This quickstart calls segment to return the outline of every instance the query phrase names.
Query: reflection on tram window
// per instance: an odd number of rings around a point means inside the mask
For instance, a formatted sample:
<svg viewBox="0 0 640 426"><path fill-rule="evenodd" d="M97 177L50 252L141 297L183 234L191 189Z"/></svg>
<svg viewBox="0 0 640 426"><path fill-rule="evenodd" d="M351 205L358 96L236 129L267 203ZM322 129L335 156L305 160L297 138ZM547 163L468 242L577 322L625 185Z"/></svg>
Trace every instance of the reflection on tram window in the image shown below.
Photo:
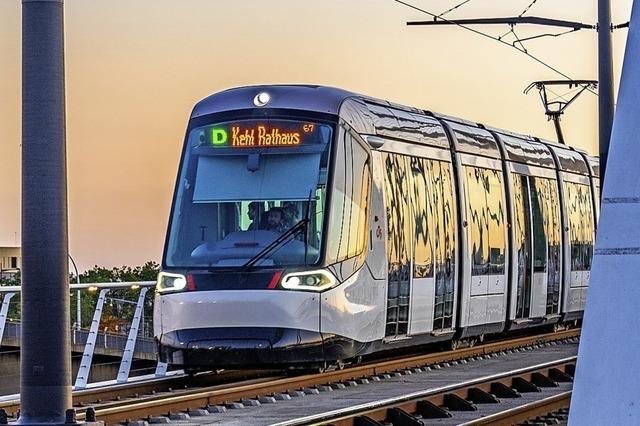
<svg viewBox="0 0 640 426"><path fill-rule="evenodd" d="M561 219L558 182L554 179L542 179L546 182L547 188L546 207L547 249L548 255L547 286L547 314L558 313L560 300L561 236Z"/></svg>
<svg viewBox="0 0 640 426"><path fill-rule="evenodd" d="M503 194L502 175L501 171L465 166L468 192L469 222L471 237L472 261L472 276L486 275L504 274L506 245L505 236L505 209L503 203Z"/></svg>
<svg viewBox="0 0 640 426"><path fill-rule="evenodd" d="M407 159L403 156L392 154L385 154L385 178L387 203L387 221L388 291L387 310L386 335L390 336L406 334L408 330L408 322L410 287L410 262L411 222L409 182Z"/></svg>
<svg viewBox="0 0 640 426"><path fill-rule="evenodd" d="M523 318L528 317L530 312L532 268L531 261L531 218L530 203L529 180L527 176L514 174L513 179L515 227L515 243L517 275L516 314L516 318Z"/></svg>
<svg viewBox="0 0 640 426"><path fill-rule="evenodd" d="M530 313L531 291L533 272L546 274L547 314L557 313L559 309L560 287L560 275L561 229L559 199L557 181L552 179L514 174L514 191L515 233L517 260L517 285L516 318L528 317ZM533 254L533 265L531 258Z"/></svg>
<svg viewBox="0 0 640 426"><path fill-rule="evenodd" d="M411 190L412 202L411 202L414 224L414 245L413 274L414 278L424 278L433 276L433 235L434 227L433 223L434 217L432 199L432 179L433 173L431 167L431 161L427 159L417 158L410 158L411 175L413 184Z"/></svg>
<svg viewBox="0 0 640 426"><path fill-rule="evenodd" d="M567 215L569 218L569 238L571 245L571 271L587 271L591 269L591 259L593 255L593 234L594 230L593 217L593 208L589 186L571 182L564 183L567 206Z"/></svg>
<svg viewBox="0 0 640 426"><path fill-rule="evenodd" d="M328 233L326 263L332 264L361 254L365 247L367 239L369 195L370 191L371 173L370 161L368 153L348 131L341 129L340 134L336 142L336 162L334 170L334 181L332 187L332 195L329 219L329 229Z"/></svg>
<svg viewBox="0 0 640 426"><path fill-rule="evenodd" d="M571 258L571 271L590 271L593 252L593 236L594 230L592 201L589 186L581 184L569 182L564 183L567 208L567 213L569 220L569 231Z"/></svg>
<svg viewBox="0 0 640 426"><path fill-rule="evenodd" d="M455 264L455 251L456 243L455 238L456 214L453 191L452 169L449 163L431 160L433 191L432 190L435 231L435 261L436 297L434 311L434 329L447 329L453 327L454 292Z"/></svg>
<svg viewBox="0 0 640 426"><path fill-rule="evenodd" d="M388 241L388 290L386 336L405 335L407 331L410 290L409 284L413 278L413 285L435 285L434 304L434 329L452 328L454 307L455 249L456 245L455 236L456 218L451 165L441 161L390 154L384 154L387 216ZM415 281L420 278L435 278L435 282ZM412 261L414 266L411 272Z"/></svg>

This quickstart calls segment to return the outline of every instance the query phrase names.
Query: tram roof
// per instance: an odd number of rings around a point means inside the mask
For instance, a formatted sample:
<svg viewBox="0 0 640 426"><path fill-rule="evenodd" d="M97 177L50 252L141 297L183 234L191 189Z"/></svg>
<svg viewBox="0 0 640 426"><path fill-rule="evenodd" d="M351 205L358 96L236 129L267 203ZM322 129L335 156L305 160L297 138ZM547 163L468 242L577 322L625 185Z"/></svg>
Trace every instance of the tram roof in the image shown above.
<svg viewBox="0 0 640 426"><path fill-rule="evenodd" d="M507 147L507 155L511 160L520 161L532 155L543 165L550 166L550 150L554 151L561 159L561 169L587 174L587 167L595 168L593 164L587 165L578 153L583 151L551 142L505 130L495 128L465 119L435 113L379 99L338 88L319 85L290 84L288 85L261 85L232 88L213 94L199 101L194 107L191 118L222 112L255 108L254 100L259 93L266 92L271 96L267 108L305 110L315 112L336 115L340 114L343 103L348 99L365 103L370 112L372 108L381 108L390 110L388 116L399 116L398 111L407 112L416 119L420 116L432 121L434 117L444 120L459 130L466 128L473 133L485 133L489 130L498 133L503 141L507 139L511 142L519 142L520 150L527 144L534 152L509 153L511 147ZM498 157L497 148L492 146L490 151ZM480 143L477 148L483 148Z"/></svg>
<svg viewBox="0 0 640 426"><path fill-rule="evenodd" d="M270 97L268 108L289 109L296 109L337 115L343 101L350 97L360 97L360 95L341 89L332 87L315 85L259 85L234 88L228 89L211 95L198 102L193 109L192 118L220 112L255 108L254 99L259 93L266 92Z"/></svg>

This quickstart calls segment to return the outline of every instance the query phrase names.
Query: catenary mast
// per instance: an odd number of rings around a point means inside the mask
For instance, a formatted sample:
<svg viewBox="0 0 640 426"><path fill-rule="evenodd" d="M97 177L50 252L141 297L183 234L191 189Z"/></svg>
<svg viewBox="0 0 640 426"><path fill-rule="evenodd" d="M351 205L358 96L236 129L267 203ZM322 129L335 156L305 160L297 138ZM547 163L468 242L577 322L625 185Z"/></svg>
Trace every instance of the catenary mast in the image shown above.
<svg viewBox="0 0 640 426"><path fill-rule="evenodd" d="M21 394L20 424L65 424L65 410L71 409L71 355L69 327L68 248L65 113L63 0L22 0L22 9L22 260Z"/></svg>

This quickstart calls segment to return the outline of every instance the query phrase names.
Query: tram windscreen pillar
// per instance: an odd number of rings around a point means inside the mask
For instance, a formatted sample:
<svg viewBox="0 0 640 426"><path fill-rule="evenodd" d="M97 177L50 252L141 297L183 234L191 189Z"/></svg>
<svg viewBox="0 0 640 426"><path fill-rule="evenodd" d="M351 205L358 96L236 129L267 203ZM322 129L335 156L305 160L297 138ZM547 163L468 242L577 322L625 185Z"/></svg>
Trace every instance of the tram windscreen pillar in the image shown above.
<svg viewBox="0 0 640 426"><path fill-rule="evenodd" d="M22 49L22 272L21 383L21 399L20 424L64 424L66 410L71 408L71 355L69 329L69 310L66 155L63 12L63 0L22 0Z"/></svg>
<svg viewBox="0 0 640 426"><path fill-rule="evenodd" d="M599 119L599 147L600 169L601 189L603 186L607 159L614 116L614 90L613 75L612 52L611 17L611 11L610 0L598 0L598 65L599 81L598 85Z"/></svg>

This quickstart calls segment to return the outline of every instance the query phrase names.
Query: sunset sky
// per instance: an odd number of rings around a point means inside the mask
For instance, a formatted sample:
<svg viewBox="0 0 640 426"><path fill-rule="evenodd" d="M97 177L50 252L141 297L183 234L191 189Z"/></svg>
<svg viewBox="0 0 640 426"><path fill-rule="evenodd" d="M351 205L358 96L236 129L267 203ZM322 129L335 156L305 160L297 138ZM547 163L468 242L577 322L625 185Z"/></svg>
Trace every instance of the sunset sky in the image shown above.
<svg viewBox="0 0 640 426"><path fill-rule="evenodd" d="M66 0L67 147L68 152L70 252L82 270L95 264L107 266L140 264L148 260L160 261L173 187L187 120L194 103L211 93L235 86L272 83L309 83L330 85L519 132L555 139L552 123L547 122L537 93L522 94L530 81L561 78L516 50L458 28L406 27L405 21L430 18L391 0L325 0L321 1L279 0ZM20 243L20 149L21 1L0 0L0 246ZM585 30L555 38L549 37L527 43L529 51L575 79L597 79L596 32ZM597 97L587 93L569 108L562 121L567 143L597 154ZM596 0L538 0L527 14L596 23ZM517 16L532 0L473 0L446 17ZM617 87L627 30L614 32L614 63ZM412 4L439 14L461 0L410 0ZM627 22L630 12L631 0L614 0L613 23ZM526 27L515 27L521 37L557 30ZM508 31L506 26L481 29L497 36Z"/></svg>

